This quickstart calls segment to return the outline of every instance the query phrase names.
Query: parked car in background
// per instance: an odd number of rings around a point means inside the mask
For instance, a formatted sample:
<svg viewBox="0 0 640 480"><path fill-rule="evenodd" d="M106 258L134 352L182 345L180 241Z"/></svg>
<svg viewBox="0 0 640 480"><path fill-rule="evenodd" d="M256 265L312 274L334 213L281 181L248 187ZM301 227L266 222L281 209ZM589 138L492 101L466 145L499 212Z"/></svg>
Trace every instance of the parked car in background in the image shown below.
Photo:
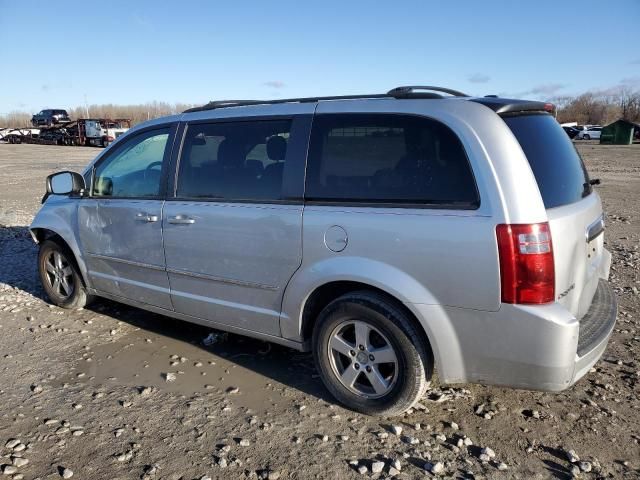
<svg viewBox="0 0 640 480"><path fill-rule="evenodd" d="M575 137L577 139L584 140L599 139L601 135L602 126L585 126L584 129L579 131Z"/></svg>
<svg viewBox="0 0 640 480"><path fill-rule="evenodd" d="M573 127L562 126L563 130L566 132L570 139L572 139L581 131L577 129L579 128Z"/></svg>
<svg viewBox="0 0 640 480"><path fill-rule="evenodd" d="M334 397L352 409L369 414L389 416L403 413L423 397L435 368L442 384L470 382L551 391L565 390L585 375L603 354L616 322L616 297L607 281L612 257L605 247L602 203L578 153L554 117L553 104L468 95L437 87L398 87L385 94L244 102L217 102L135 126L99 155L82 173L63 171L47 178L47 197L29 229L39 248L38 267L44 290L53 304L70 309L83 308L95 295L181 319L313 352L319 376Z"/></svg>
<svg viewBox="0 0 640 480"><path fill-rule="evenodd" d="M33 126L39 126L43 125L50 126L70 122L71 120L66 110L60 109L45 109L36 114L32 116L31 122Z"/></svg>

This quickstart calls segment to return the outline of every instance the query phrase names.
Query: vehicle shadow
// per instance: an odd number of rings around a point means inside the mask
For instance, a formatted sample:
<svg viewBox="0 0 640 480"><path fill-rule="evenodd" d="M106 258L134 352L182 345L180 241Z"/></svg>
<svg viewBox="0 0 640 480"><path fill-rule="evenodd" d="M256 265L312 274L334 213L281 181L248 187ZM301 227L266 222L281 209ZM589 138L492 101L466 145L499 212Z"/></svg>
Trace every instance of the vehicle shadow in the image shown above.
<svg viewBox="0 0 640 480"><path fill-rule="evenodd" d="M27 226L5 226L0 223L0 284L5 284L39 298L43 298L44 292L38 279L37 268L37 246L32 239Z"/></svg>
<svg viewBox="0 0 640 480"><path fill-rule="evenodd" d="M311 354L299 352L276 344L217 330L213 328L194 324L104 299L99 299L87 307L88 310L117 319L139 329L196 346L208 353L225 359L265 377L271 380L296 389L308 395L334 403L334 401L318 377ZM202 341L212 333L218 339L211 345L206 346Z"/></svg>
<svg viewBox="0 0 640 480"><path fill-rule="evenodd" d="M221 357L279 383L299 390L308 395L333 402L332 398L317 376L311 355L274 344L233 334L225 334L212 328L189 323L104 299L98 299L86 309L125 322L140 329L196 346L209 353ZM0 284L5 284L49 302L40 284L37 269L37 245L33 242L27 226L10 227L0 226ZM218 337L224 339L206 347L202 342L211 332L220 333Z"/></svg>

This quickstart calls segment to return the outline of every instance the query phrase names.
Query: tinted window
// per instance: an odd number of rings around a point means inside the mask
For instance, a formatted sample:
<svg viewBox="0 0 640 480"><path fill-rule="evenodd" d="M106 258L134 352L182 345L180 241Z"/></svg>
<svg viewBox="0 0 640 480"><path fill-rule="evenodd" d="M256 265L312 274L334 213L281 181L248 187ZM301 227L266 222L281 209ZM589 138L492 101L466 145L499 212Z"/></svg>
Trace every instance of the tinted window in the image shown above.
<svg viewBox="0 0 640 480"><path fill-rule="evenodd" d="M479 202L477 191L468 161L461 143L455 134L442 123L422 117L391 114L333 114L315 116L309 157L305 197L311 200L379 202L384 203L413 203L443 205L465 208L477 206Z"/></svg>
<svg viewBox="0 0 640 480"><path fill-rule="evenodd" d="M169 133L169 128L162 129L145 132L130 139L123 144L96 167L94 178L93 195L98 196L131 197L154 197L160 195L160 189L161 171L168 143Z"/></svg>
<svg viewBox="0 0 640 480"><path fill-rule="evenodd" d="M291 120L279 120L275 121L253 121L228 123L190 124L187 131L180 163L177 190L177 197L240 200L278 200L282 198L282 184L291 127Z"/></svg>
<svg viewBox="0 0 640 480"><path fill-rule="evenodd" d="M545 207L550 208L574 203L590 193L589 181L583 162L570 139L564 133L555 119L551 115L524 115L503 118L518 140L528 160L539 187Z"/></svg>

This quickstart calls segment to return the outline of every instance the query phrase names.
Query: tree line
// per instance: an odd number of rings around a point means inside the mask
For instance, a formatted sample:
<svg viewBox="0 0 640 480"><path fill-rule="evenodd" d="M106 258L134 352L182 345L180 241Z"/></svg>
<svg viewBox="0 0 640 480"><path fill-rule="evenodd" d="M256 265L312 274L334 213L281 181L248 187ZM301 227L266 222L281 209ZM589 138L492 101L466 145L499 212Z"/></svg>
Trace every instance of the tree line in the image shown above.
<svg viewBox="0 0 640 480"><path fill-rule="evenodd" d="M133 125L152 119L169 115L180 113L189 108L194 106L193 104L179 103L172 104L165 102L154 101L143 104L131 105L101 104L97 104L86 106L79 106L72 108L67 108L67 112L72 120L80 118L93 118L130 119ZM4 115L0 115L0 128L5 127L27 127L31 125L31 113L19 111L15 111Z"/></svg>
<svg viewBox="0 0 640 480"><path fill-rule="evenodd" d="M588 124L605 125L622 118L640 124L640 90L635 90L628 87L621 87L607 91L595 92L587 92L578 96L564 96L551 99L558 107L557 120L562 123L574 121L581 125Z"/></svg>
<svg viewBox="0 0 640 480"><path fill-rule="evenodd" d="M640 91L627 87L622 87L605 91L590 91L577 96L563 96L547 99L557 105L557 118L559 122L576 122L580 124L594 124L605 125L621 118L640 123ZM85 106L78 106L67 110L72 119L83 118L130 118L133 125L151 119L173 114L177 114L195 105L183 103L171 103L154 101L143 104L127 105L106 104ZM0 115L0 127L23 127L30 126L31 114L26 112L15 111L4 115Z"/></svg>

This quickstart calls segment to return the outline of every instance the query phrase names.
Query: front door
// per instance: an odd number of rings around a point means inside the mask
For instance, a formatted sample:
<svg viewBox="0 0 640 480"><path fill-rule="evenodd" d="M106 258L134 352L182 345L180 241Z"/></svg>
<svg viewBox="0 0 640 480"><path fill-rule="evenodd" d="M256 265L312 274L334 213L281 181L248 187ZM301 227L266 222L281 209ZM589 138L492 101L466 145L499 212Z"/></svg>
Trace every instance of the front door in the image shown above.
<svg viewBox="0 0 640 480"><path fill-rule="evenodd" d="M165 179L174 133L174 126L165 126L145 130L114 146L95 166L90 197L79 202L78 227L83 251L93 287L100 292L172 310L162 242L162 217L164 201Z"/></svg>
<svg viewBox="0 0 640 480"><path fill-rule="evenodd" d="M280 335L279 320L283 290L301 262L302 200L304 161L310 116L284 119L195 123L187 125L178 172L175 197L167 201L163 216L166 262L171 286L172 300L175 311L221 324L272 335Z"/></svg>

